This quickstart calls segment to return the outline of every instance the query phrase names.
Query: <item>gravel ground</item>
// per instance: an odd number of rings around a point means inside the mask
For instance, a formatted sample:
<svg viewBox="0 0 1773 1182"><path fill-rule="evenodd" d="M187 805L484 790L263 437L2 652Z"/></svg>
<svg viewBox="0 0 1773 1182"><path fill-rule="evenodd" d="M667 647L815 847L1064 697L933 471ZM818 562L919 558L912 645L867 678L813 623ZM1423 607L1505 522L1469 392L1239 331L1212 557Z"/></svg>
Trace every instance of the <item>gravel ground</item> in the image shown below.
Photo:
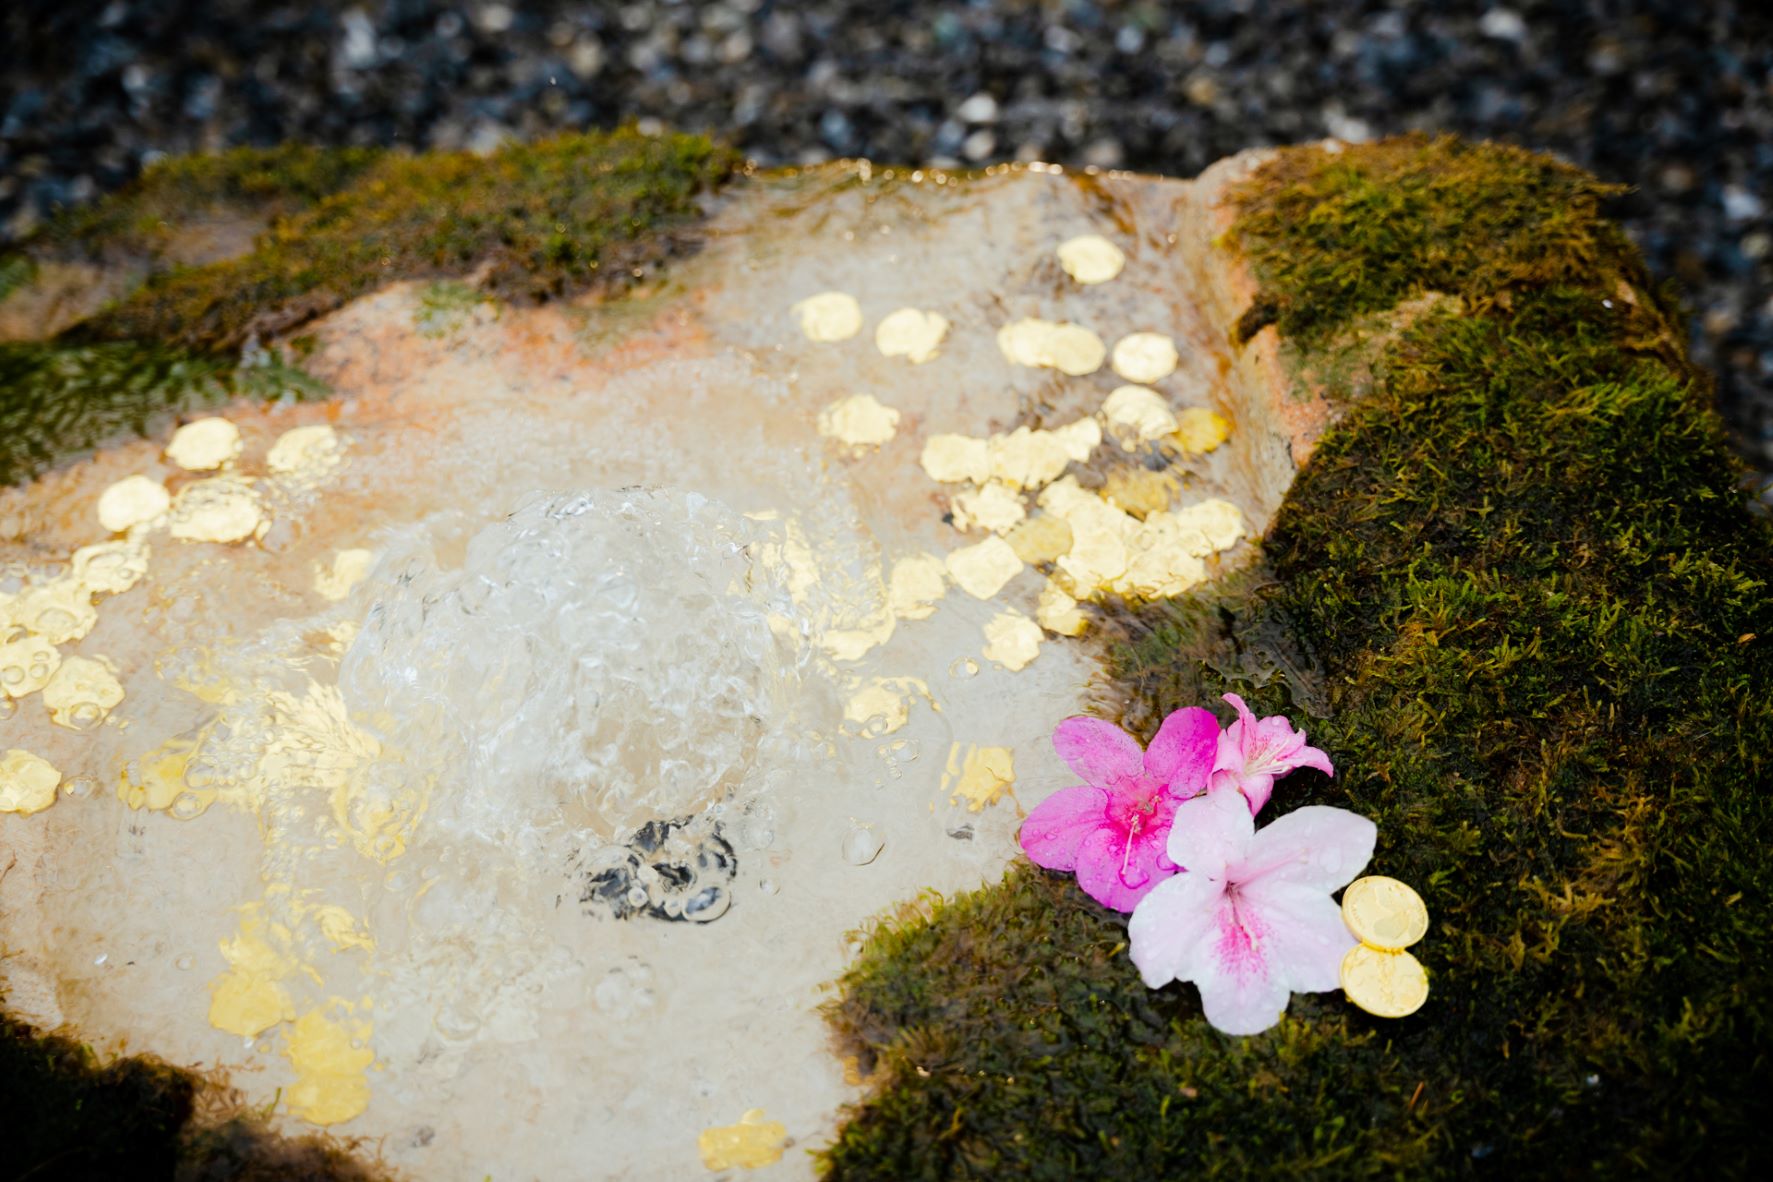
<svg viewBox="0 0 1773 1182"><path fill-rule="evenodd" d="M1024 158L1189 175L1240 148L1336 135L1352 140L1411 130L1448 130L1547 149L1637 189L1618 210L1659 275L1674 279L1693 309L1696 354L1719 374L1720 403L1745 454L1765 473L1773 464L1773 5L1763 0L1426 0L1420 3L1302 0L896 2L861 0L582 3L278 0L13 0L0 17L0 239L19 236L60 205L85 201L124 182L156 154L284 141L486 148L502 138L637 119L717 132L769 165L860 154L886 161L971 164Z"/></svg>

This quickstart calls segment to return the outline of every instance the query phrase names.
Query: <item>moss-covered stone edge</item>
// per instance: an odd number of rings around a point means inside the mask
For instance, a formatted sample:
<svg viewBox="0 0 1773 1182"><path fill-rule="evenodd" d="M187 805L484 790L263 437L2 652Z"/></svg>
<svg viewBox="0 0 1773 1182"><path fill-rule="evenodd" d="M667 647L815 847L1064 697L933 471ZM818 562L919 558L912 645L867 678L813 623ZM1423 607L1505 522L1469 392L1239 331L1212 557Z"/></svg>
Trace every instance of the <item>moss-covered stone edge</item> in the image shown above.
<svg viewBox="0 0 1773 1182"><path fill-rule="evenodd" d="M1255 1039L1228 1039L1205 1026L1192 988L1145 991L1125 955L1125 921L1092 904L1068 879L1019 865L998 885L949 901L927 900L875 925L827 1013L871 1077L821 1164L830 1179L1158 1177L1758 1174L1766 1170L1769 1064L1769 750L1773 748L1773 535L1746 511L1706 382L1684 359L1671 309L1651 293L1638 256L1602 212L1609 190L1577 170L1516 148L1408 138L1357 147L1282 150L1235 195L1239 215L1226 245L1243 252L1263 288L1240 335L1274 324L1301 372L1399 302L1443 292L1381 345L1361 400L1348 404L1291 490L1264 547L1273 582L1254 576L1226 600L1181 600L1121 616L1109 662L1130 726L1148 735L1164 712L1238 689L1272 712L1323 704L1310 732L1337 760L1335 780L1304 772L1280 784L1271 811L1324 802L1355 809L1380 823L1375 869L1417 885L1435 921L1418 952L1434 983L1428 1007L1399 1023L1367 1018L1336 995L1296 996L1282 1025ZM1278 660L1250 660L1248 638L1266 635Z"/></svg>
<svg viewBox="0 0 1773 1182"><path fill-rule="evenodd" d="M697 135L645 135L626 127L509 144L485 156L453 151L416 155L368 149L252 148L160 162L122 193L56 220L0 264L0 282L15 290L27 284L38 261L85 261L139 269L145 278L114 303L47 342L0 343L0 483L12 484L130 430L147 431L174 412L197 409L236 395L285 397L314 391L292 368L299 359L273 353L269 366L238 367L243 346L259 361L268 356L250 347L297 332L305 322L398 278L468 280L487 298L527 302L626 288L693 245L705 198L743 165L734 151ZM167 263L167 245L202 219L231 211L269 223L244 255L198 265Z"/></svg>
<svg viewBox="0 0 1773 1182"><path fill-rule="evenodd" d="M41 1032L0 1011L0 1110L8 1118L0 1139L0 1179L54 1179L60 1182L172 1179L190 1182L361 1182L394 1177L369 1146L320 1134L288 1139L271 1131L263 1113L242 1107L239 1097L221 1084L148 1055L104 1060L83 1042Z"/></svg>

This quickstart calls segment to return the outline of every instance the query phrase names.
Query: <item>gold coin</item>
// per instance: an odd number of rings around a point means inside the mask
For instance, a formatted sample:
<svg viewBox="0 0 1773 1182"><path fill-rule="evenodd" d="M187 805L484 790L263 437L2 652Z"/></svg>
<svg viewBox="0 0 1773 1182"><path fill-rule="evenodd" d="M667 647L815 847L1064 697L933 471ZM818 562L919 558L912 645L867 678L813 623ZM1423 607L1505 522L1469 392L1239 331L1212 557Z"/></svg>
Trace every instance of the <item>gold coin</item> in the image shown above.
<svg viewBox="0 0 1773 1182"><path fill-rule="evenodd" d="M1428 995L1428 985L1425 970L1412 954L1402 951L1384 951L1359 944L1347 953L1340 968L1340 983L1347 997L1360 1008L1379 1017L1400 1018L1413 1013L1423 1005Z"/></svg>
<svg viewBox="0 0 1773 1182"><path fill-rule="evenodd" d="M1411 887L1395 879L1382 876L1369 876L1357 880L1348 887L1343 895L1342 912L1346 925L1356 938L1373 948L1390 951L1400 950L1416 943L1425 935L1428 925L1428 914L1423 900Z"/></svg>

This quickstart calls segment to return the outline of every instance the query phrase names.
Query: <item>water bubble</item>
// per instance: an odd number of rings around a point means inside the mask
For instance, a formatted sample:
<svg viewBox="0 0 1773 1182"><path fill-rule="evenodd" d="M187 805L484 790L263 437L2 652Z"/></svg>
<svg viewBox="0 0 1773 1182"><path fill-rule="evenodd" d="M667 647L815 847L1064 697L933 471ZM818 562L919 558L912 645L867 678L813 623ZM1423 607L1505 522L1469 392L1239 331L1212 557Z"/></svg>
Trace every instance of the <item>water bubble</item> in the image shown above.
<svg viewBox="0 0 1773 1182"><path fill-rule="evenodd" d="M767 848L775 841L773 810L761 802L754 802L746 807L744 814L736 826L736 835L741 845L758 851Z"/></svg>
<svg viewBox="0 0 1773 1182"><path fill-rule="evenodd" d="M853 866L863 866L871 863L879 856L884 844L871 827L859 826L850 829L843 842L842 849L844 860Z"/></svg>
<svg viewBox="0 0 1773 1182"><path fill-rule="evenodd" d="M434 1016L434 1026L438 1033L447 1039L462 1041L472 1038L479 1031L481 1023L479 1016L469 1009L462 998L454 998L439 1007Z"/></svg>
<svg viewBox="0 0 1773 1182"><path fill-rule="evenodd" d="M630 489L538 498L469 537L459 567L418 556L409 565L409 585L386 590L348 648L339 671L340 689L355 713L389 718L384 738L437 764L498 769L499 791L474 787L442 803L433 818L457 830L508 840L559 816L605 840L648 821L690 815L742 787L754 768L779 762L789 690L810 658L773 632L771 615L747 588L786 579L732 546L760 531L724 505L677 493ZM416 677L428 688L416 710L411 689Z"/></svg>
<svg viewBox="0 0 1773 1182"><path fill-rule="evenodd" d="M26 677L26 671L22 666L10 665L0 670L0 681L7 685L17 685L23 683Z"/></svg>
<svg viewBox="0 0 1773 1182"><path fill-rule="evenodd" d="M104 719L104 711L97 703L81 702L72 706L68 712L68 719L74 730L89 730Z"/></svg>
<svg viewBox="0 0 1773 1182"><path fill-rule="evenodd" d="M637 884L629 888L626 894L626 901L630 907L638 909L646 906L649 899L648 893L644 887Z"/></svg>
<svg viewBox="0 0 1773 1182"><path fill-rule="evenodd" d="M93 796L98 788L98 782L95 776L78 776L67 781L62 789L68 797L83 799Z"/></svg>
<svg viewBox="0 0 1773 1182"><path fill-rule="evenodd" d="M980 670L980 664L971 658L962 656L949 665L948 674L955 679L967 679L976 675Z"/></svg>
<svg viewBox="0 0 1773 1182"><path fill-rule="evenodd" d="M193 792L181 792L175 797L168 811L175 819L186 820L192 819L204 812L207 806L202 797Z"/></svg>
<svg viewBox="0 0 1773 1182"><path fill-rule="evenodd" d="M40 634L50 634L67 631L77 623L73 614L61 608L49 608L38 614L34 630Z"/></svg>
<svg viewBox="0 0 1773 1182"><path fill-rule="evenodd" d="M32 680L42 680L47 677L49 670L46 662L39 661L33 663L29 668L29 674Z"/></svg>
<svg viewBox="0 0 1773 1182"><path fill-rule="evenodd" d="M780 890L780 886L775 880L766 878L759 881L759 889L761 893L767 896L773 896L779 894Z"/></svg>
<svg viewBox="0 0 1773 1182"><path fill-rule="evenodd" d="M193 956L189 954L185 954L180 956L175 960L174 964L176 968L182 971L188 971L194 967L195 961Z"/></svg>

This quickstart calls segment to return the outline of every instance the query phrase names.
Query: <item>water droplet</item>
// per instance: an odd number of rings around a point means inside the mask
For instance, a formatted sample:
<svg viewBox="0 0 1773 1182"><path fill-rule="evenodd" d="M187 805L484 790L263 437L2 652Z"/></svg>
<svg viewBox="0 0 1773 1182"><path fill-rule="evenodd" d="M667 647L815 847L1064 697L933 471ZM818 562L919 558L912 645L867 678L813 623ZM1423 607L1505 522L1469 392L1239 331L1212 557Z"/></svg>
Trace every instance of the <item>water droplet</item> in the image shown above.
<svg viewBox="0 0 1773 1182"><path fill-rule="evenodd" d="M74 705L68 712L68 719L75 730L87 730L97 725L104 717L104 710L95 703L83 702Z"/></svg>
<svg viewBox="0 0 1773 1182"><path fill-rule="evenodd" d="M48 668L47 663L39 661L32 664L29 668L29 674L32 680L41 680L46 678L48 674Z"/></svg>
<svg viewBox="0 0 1773 1182"><path fill-rule="evenodd" d="M774 818L772 810L760 802L755 802L747 807L737 826L737 836L741 845L756 850L768 848L774 841L775 835L773 826Z"/></svg>
<svg viewBox="0 0 1773 1182"><path fill-rule="evenodd" d="M174 963L176 968L182 971L187 971L193 968L195 963L194 957L189 954L178 956Z"/></svg>
<svg viewBox="0 0 1773 1182"><path fill-rule="evenodd" d="M175 819L186 820L193 819L206 810L206 804L201 796L191 792L181 792L173 801L168 811Z"/></svg>
<svg viewBox="0 0 1773 1182"><path fill-rule="evenodd" d="M481 1023L478 1015L467 1009L460 999L454 999L439 1007L434 1017L434 1025L438 1033L446 1038L460 1041L472 1038L479 1030Z"/></svg>
<svg viewBox="0 0 1773 1182"><path fill-rule="evenodd" d="M843 842L842 850L844 859L851 865L860 866L870 864L877 858L883 847L883 842L870 827L860 826L850 829Z"/></svg>
<svg viewBox="0 0 1773 1182"><path fill-rule="evenodd" d="M766 878L759 881L759 891L765 895L772 896L779 894L780 886L775 880Z"/></svg>
<svg viewBox="0 0 1773 1182"><path fill-rule="evenodd" d="M40 613L37 618L34 630L40 634L51 634L65 631L73 627L76 622L75 618L70 612L60 608L49 608Z"/></svg>
<svg viewBox="0 0 1773 1182"><path fill-rule="evenodd" d="M26 679L26 671L22 666L10 665L0 671L0 682L9 685L19 685Z"/></svg>
<svg viewBox="0 0 1773 1182"><path fill-rule="evenodd" d="M981 670L978 662L969 657L962 657L955 660L950 666L948 671L950 676L956 679L967 679L976 675Z"/></svg>
<svg viewBox="0 0 1773 1182"><path fill-rule="evenodd" d="M626 897L626 901L630 907L637 908L645 907L649 900L648 893L644 887L637 884L629 888Z"/></svg>
<svg viewBox="0 0 1773 1182"><path fill-rule="evenodd" d="M98 782L96 778L91 776L79 776L67 781L63 788L64 793L71 798L83 799L93 796L98 788Z"/></svg>

